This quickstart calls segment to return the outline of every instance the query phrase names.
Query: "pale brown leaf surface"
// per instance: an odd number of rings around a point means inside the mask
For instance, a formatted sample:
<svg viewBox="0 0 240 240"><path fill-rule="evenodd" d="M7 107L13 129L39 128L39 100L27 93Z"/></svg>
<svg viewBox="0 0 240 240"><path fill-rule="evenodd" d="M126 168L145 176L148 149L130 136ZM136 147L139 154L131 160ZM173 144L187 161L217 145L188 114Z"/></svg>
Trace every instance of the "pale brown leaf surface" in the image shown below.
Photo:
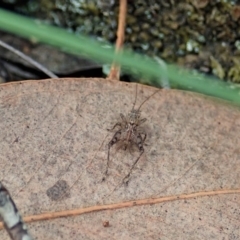
<svg viewBox="0 0 240 240"><path fill-rule="evenodd" d="M0 178L11 193L21 213L25 216L49 212L53 212L135 200L226 189L240 189L240 152L239 148L240 114L238 109L222 102L196 94L173 90L162 90L147 101L142 108L142 116L148 119L144 126L147 133L145 152L132 174L128 186L119 185L131 165L138 155L138 151L133 149L132 152L112 148L109 175L105 182L101 181L106 164L107 154L107 144L114 134L106 130L120 120L119 113L127 114L131 109L134 101L136 85L101 79L63 79L59 80L32 81L0 85L0 93L1 135ZM79 216L60 218L28 224L32 235L37 239L173 239L240 239L240 193L190 198L186 200L167 201L162 203L88 213ZM137 106L157 89L139 85L137 97ZM9 239L5 231L0 230L0 239ZM109 221L110 227L103 227L104 221Z"/></svg>

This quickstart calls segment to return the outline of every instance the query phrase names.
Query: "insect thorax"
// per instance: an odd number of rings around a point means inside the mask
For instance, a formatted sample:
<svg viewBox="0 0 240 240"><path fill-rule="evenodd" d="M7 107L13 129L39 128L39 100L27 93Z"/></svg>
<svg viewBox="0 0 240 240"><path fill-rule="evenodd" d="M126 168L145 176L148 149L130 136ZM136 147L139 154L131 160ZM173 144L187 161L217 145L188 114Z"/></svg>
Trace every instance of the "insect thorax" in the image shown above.
<svg viewBox="0 0 240 240"><path fill-rule="evenodd" d="M135 125L133 124L137 125L140 118L140 114L141 115L139 110L137 110L133 109L128 115L128 121L131 125Z"/></svg>

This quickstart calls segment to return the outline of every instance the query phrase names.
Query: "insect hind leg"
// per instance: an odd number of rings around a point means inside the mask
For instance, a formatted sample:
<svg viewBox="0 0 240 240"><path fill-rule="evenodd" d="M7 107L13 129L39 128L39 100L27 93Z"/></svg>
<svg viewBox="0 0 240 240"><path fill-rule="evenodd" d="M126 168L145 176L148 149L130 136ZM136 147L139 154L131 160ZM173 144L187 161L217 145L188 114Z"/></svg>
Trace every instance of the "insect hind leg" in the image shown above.
<svg viewBox="0 0 240 240"><path fill-rule="evenodd" d="M134 168L138 162L144 152L143 144L146 138L146 134L144 134L144 138L143 139L141 135L140 132L137 136L136 140L138 141L134 142L137 147L138 148L140 153L139 155L131 167L127 175L123 178L122 182L126 184L127 185L128 185L129 179L130 176Z"/></svg>
<svg viewBox="0 0 240 240"><path fill-rule="evenodd" d="M102 180L103 182L108 174L108 172L110 157L110 151L111 147L119 141L121 137L121 130L118 130L114 135L110 142L108 144L108 151L107 162L106 169L104 173L104 178L103 176Z"/></svg>

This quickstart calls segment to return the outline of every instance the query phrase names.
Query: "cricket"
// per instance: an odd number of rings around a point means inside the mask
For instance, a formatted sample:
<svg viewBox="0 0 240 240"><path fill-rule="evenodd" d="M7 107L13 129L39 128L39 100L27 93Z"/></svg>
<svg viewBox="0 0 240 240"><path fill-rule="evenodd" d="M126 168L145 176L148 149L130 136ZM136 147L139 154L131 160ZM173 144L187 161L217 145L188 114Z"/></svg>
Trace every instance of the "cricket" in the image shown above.
<svg viewBox="0 0 240 240"><path fill-rule="evenodd" d="M130 112L125 116L124 114L120 113L121 121L116 123L111 129L107 129L108 131L112 131L116 128L116 131L108 144L108 149L106 169L104 173L103 181L105 180L108 174L109 165L110 159L110 151L112 147L116 144L121 142L124 150L131 146L136 146L139 152L139 155L133 163L131 167L126 175L121 181L127 185L129 181L130 176L134 168L137 164L144 152L144 143L147 137L147 133L141 128L143 123L148 120L145 118L141 118L141 112L140 110L144 103L157 93L160 89L156 91L144 100L136 110L135 106L137 98L137 84L136 86L136 90L134 103L132 108Z"/></svg>

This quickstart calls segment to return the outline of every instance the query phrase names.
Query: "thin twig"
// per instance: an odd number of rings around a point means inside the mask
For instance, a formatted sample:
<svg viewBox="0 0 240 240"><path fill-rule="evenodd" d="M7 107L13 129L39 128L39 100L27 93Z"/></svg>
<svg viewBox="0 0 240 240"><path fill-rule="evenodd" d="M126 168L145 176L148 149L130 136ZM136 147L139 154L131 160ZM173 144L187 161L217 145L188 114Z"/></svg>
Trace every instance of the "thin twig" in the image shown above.
<svg viewBox="0 0 240 240"><path fill-rule="evenodd" d="M122 47L124 43L125 35L126 16L127 14L127 0L120 0L120 5L118 23L117 38L115 50L116 53L120 53ZM108 79L115 80L119 80L120 78L120 66L119 66L114 62L113 62L108 78Z"/></svg>
<svg viewBox="0 0 240 240"><path fill-rule="evenodd" d="M56 212L43 213L43 214L29 216L22 218L26 222L31 222L47 220L65 217L75 216L88 213L107 210L112 210L131 207L146 205L159 204L159 203L175 201L190 199L200 197L231 194L240 194L240 189L219 189L221 190L206 191L202 191L188 194L184 194L155 198L151 198L135 200L130 201L126 202L122 202L113 204L103 205L98 205L85 208L83 208L68 210ZM0 224L0 229L4 228L2 223L0 223Z"/></svg>
<svg viewBox="0 0 240 240"><path fill-rule="evenodd" d="M39 69L39 70L43 72L51 78L58 78L58 76L57 76L53 73L37 62L20 51L14 48L8 44L0 40L0 46L4 47L5 48L14 53L23 59L28 62L32 65Z"/></svg>

